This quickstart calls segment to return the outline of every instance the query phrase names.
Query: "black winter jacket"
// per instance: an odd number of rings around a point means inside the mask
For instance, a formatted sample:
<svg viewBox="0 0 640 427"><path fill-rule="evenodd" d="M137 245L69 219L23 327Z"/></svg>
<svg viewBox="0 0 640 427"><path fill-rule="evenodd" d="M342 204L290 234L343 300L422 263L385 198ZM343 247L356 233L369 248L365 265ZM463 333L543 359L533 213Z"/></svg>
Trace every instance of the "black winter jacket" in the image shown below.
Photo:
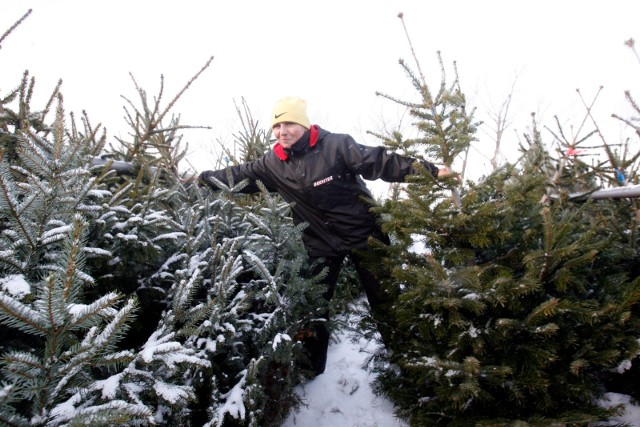
<svg viewBox="0 0 640 427"><path fill-rule="evenodd" d="M296 224L302 222L309 223L303 234L303 240L309 255L317 257L343 255L357 248L366 249L369 235L383 238L375 217L370 211L372 197L361 177L370 180L381 179L388 182L400 182L413 171L412 165L416 160L388 152L382 147L371 147L357 144L350 135L331 133L314 125L287 151L277 143L272 150L257 160L229 168L235 183L248 179L252 181L260 180L268 190L277 192L288 202L294 202L292 209L293 219ZM219 188L208 178L212 176L227 185L227 171L223 170L205 171L200 174L200 179L214 189ZM435 177L439 169L431 163L422 163ZM259 188L253 183L244 188L242 192L256 192Z"/></svg>

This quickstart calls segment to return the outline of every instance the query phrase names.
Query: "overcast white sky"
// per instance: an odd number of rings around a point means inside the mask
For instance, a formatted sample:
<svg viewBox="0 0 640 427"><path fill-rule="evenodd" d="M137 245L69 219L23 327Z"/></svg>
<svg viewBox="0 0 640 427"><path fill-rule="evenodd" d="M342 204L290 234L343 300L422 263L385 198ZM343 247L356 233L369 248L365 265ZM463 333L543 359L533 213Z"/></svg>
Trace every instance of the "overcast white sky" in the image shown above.
<svg viewBox="0 0 640 427"><path fill-rule="evenodd" d="M640 0L582 1L541 0L534 2L486 0L429 1L423 0L325 0L321 1L247 0L207 1L120 0L102 1L70 0L0 1L0 35L31 7L34 13L3 42L0 51L0 97L17 85L25 68L38 79L36 98L48 96L58 79L62 77L66 109L78 113L85 109L94 122L103 122L110 136L126 133L121 95L134 99L136 95L129 72L149 94L157 94L161 73L165 78L165 101L169 100L211 56L216 59L173 110L182 115L182 124L213 126L213 131L189 131L184 138L200 151L193 161L198 170L209 167L205 148L219 138L231 142L231 133L239 129L234 103L244 97L256 117L266 124L274 101L285 95L297 95L308 99L311 121L335 132L350 133L365 145L378 143L364 131L379 129L383 122L394 126L402 117L393 104L375 95L376 90L403 98L416 96L397 61L401 58L413 62L402 24L396 15L401 11L428 82L435 87L441 82L436 52L441 51L450 77L456 60L463 89L480 117L499 108L515 82L511 132L524 132L534 110L547 125L557 113L564 121L571 114L583 113L575 91L578 87L590 101L601 84L605 86L596 110L606 121L612 112L625 113L624 89L631 89L640 99L640 64L624 42L630 38L640 39ZM488 142L475 148L474 163L486 166L493 148Z"/></svg>

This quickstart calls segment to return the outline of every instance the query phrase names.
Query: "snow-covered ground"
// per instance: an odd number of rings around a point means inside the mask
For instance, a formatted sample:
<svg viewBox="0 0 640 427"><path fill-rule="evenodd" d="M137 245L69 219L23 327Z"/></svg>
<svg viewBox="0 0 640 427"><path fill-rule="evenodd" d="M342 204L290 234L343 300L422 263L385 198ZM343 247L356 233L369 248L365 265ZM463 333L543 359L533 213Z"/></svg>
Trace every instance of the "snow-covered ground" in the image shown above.
<svg viewBox="0 0 640 427"><path fill-rule="evenodd" d="M297 389L307 407L301 407L299 413L292 413L282 426L289 427L406 427L409 425L394 416L394 406L387 398L376 396L369 385L374 378L365 365L367 358L375 349L375 344L362 339L354 342L352 332L342 331L338 334L338 341L330 346L325 373ZM610 421L624 422L633 427L640 427L640 407L630 404L628 396L612 393L606 395L611 404L625 403L628 409L622 418Z"/></svg>
<svg viewBox="0 0 640 427"><path fill-rule="evenodd" d="M367 357L375 350L375 344L362 339L353 343L349 332L341 331L338 335L338 341L330 346L325 373L298 388L298 393L308 406L300 408L299 412L290 415L282 427L404 427L409 425L394 417L394 406L387 398L375 396L369 384L373 381L373 374L369 373L365 366Z"/></svg>

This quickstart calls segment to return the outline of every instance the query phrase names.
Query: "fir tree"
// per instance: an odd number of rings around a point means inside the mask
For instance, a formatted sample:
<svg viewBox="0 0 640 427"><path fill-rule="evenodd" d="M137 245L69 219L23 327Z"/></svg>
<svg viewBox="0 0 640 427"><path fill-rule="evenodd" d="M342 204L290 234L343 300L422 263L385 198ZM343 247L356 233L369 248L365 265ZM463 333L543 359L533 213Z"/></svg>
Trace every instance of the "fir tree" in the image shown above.
<svg viewBox="0 0 640 427"><path fill-rule="evenodd" d="M199 407L206 408L206 425L277 425L298 402L293 387L302 379L298 362L301 357L301 344L294 336L322 313L323 298L320 286L314 285L317 279L310 277L301 238L302 226L294 226L290 216L290 208L279 196L268 194L265 189L258 196L235 195L247 183L232 183L230 187L220 184L221 191L211 195L206 189L203 209L199 212L202 230L206 230L208 266L203 266L203 286L206 290L205 303L194 298L194 309L189 310L188 321L181 329L190 334L188 341L213 360L212 369L197 378L201 392ZM253 135L251 140L240 139L236 142L243 147L249 141L255 146L267 147L263 139L269 135L255 130L257 123L248 120L243 135Z"/></svg>
<svg viewBox="0 0 640 427"><path fill-rule="evenodd" d="M637 316L640 281L633 265L637 264L636 245L626 236L634 224L629 217L621 223L619 213L627 202L579 203L570 201L566 195L574 189L589 190L596 182L597 171L565 157L556 162L545 149L535 126L520 163L504 166L478 183L468 183L461 191L459 201L448 197L441 187L428 176L415 176L402 194L388 200L383 207L384 229L393 236L393 244L387 248L383 264L392 270L387 290L396 296L393 321L397 326L391 352L380 359L378 389L391 397L412 425L505 425L519 423L538 425L576 424L583 425L606 420L620 408L603 408L596 403L605 391L606 378L636 357L640 330ZM416 141L434 145L429 150L445 159L464 151L463 145L472 140L474 127L465 117L457 96L439 96L432 99L420 79L412 79L422 101L408 104L423 138L404 140L397 134L391 147L417 147ZM442 94L447 94L443 73ZM425 247L416 251L416 242Z"/></svg>
<svg viewBox="0 0 640 427"><path fill-rule="evenodd" d="M216 194L194 186L183 186L177 176L178 165L187 152L181 144L183 126L169 112L178 99L208 65L210 61L165 108L161 106L162 90L152 103L134 80L140 103L127 100L126 119L131 128L130 137L106 148L106 135L83 114L80 130L72 114L67 127L58 86L51 100L58 100L55 120L47 125L50 103L43 111L32 113L30 102L35 82L26 75L18 88L2 99L0 114L0 139L3 156L0 165L0 216L2 223L0 238L0 327L1 341L0 378L4 386L0 401L3 422L19 425L119 425L152 423L166 425L276 425L297 402L293 388L303 377L298 365L302 345L294 337L323 311L321 289L309 275L300 237L301 226L293 226L287 203L265 192L250 200L234 193L247 183L240 183ZM250 135L262 150L268 149L268 134L251 121ZM246 149L246 155L259 155L259 151Z"/></svg>

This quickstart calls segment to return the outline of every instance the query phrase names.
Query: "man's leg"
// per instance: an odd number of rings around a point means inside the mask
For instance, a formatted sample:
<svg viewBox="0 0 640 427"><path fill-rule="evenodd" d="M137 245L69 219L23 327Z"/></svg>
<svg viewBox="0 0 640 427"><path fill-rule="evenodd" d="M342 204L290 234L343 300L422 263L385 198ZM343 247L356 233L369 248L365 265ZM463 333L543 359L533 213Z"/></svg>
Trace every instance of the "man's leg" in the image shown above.
<svg viewBox="0 0 640 427"><path fill-rule="evenodd" d="M388 349L389 347L393 331L393 318L390 312L392 301L386 295L381 286L381 278L379 274L372 271L373 269L366 263L371 262L371 254L364 252L354 252L351 257L370 306L373 319L381 336L383 342Z"/></svg>
<svg viewBox="0 0 640 427"><path fill-rule="evenodd" d="M303 340L304 347L310 359L313 371L316 376L324 372L326 365L327 355L330 337L330 332L325 322L315 324L312 336L305 337ZM324 298L328 301L333 297L344 257L329 257L317 258L311 257L309 260L311 267L311 272L314 277L321 273L323 269L327 268L326 277L320 282L325 288ZM324 314L325 319L329 320L329 312L328 309Z"/></svg>

